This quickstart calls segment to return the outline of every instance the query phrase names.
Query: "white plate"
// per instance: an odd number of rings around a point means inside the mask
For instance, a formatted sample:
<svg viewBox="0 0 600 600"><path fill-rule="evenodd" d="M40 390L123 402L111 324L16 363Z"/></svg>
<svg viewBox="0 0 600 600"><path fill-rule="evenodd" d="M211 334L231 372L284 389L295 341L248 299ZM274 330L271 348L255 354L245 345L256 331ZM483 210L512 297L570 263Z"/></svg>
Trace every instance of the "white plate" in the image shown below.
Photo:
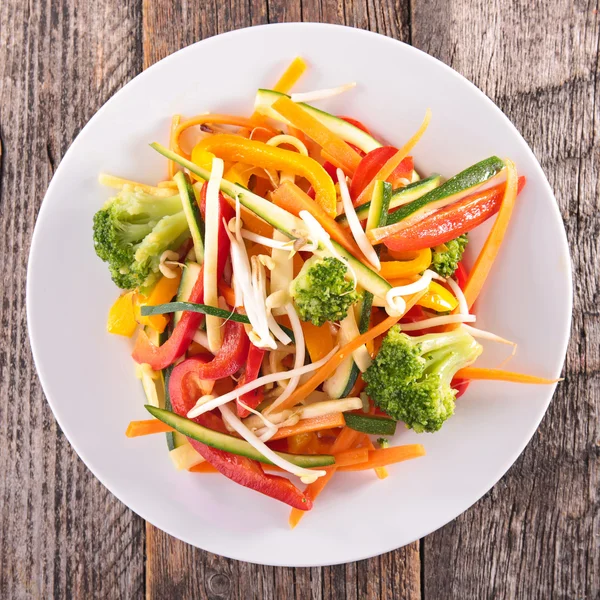
<svg viewBox="0 0 600 600"><path fill-rule="evenodd" d="M371 472L337 475L296 530L288 530L288 507L215 476L175 472L162 435L128 440L123 434L130 419L148 418L140 385L135 378L128 341L105 333L106 314L117 294L104 264L96 257L92 243L92 216L110 194L96 182L99 171L153 183L166 177L165 160L147 146L150 141L166 142L172 113L190 115L206 111L250 114L256 88L271 86L294 55L303 55L311 66L298 89L309 90L357 81L357 89L321 104L326 109L360 119L391 143L401 145L418 127L428 106L434 112L430 127L413 154L421 173L439 172L447 177L492 154L511 157L529 181L519 200L507 238L478 306L478 325L519 343L519 351L510 368L547 377L558 377L564 359L570 326L572 296L570 262L565 233L553 194L536 158L511 123L488 98L455 71L412 47L373 33L331 25L287 24L246 29L208 39L180 51L142 73L120 91L92 118L67 152L52 181L40 211L32 243L28 273L27 306L31 345L43 388L59 424L80 457L105 486L135 512L159 528L195 546L235 559L273 565L306 566L333 564L362 559L400 547L434 531L459 515L486 493L509 468L531 438L551 399L553 387L475 382L457 404L456 414L434 435L400 431L394 442L422 442L428 456L389 468L391 477L379 482ZM486 348L488 362L497 363L505 348ZM479 248L485 232L472 234L471 258Z"/></svg>

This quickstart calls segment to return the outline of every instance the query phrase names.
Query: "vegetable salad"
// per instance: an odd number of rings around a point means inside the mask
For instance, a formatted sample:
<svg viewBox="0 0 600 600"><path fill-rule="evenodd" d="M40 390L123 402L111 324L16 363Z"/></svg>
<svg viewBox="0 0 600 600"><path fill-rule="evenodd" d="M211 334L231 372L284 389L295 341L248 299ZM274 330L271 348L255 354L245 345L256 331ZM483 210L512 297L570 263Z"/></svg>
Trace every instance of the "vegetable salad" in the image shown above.
<svg viewBox="0 0 600 600"><path fill-rule="evenodd" d="M168 178L153 186L102 174L99 181L117 191L94 216L93 237L96 254L107 264L114 283L123 291L109 312L108 332L135 338L132 356L147 399L148 420L130 422L127 436L163 433L175 467L199 473L215 473L291 506L290 525L295 527L335 473L372 470L380 480L387 478L387 466L425 455L423 444L393 444L398 423L418 433L438 431L456 410L456 400L475 378L531 383L552 383L540 377L475 366L485 339L516 346L489 331L475 328L473 307L498 254L519 193L526 182L510 159L487 157L448 179L417 171L411 153L430 122L429 110L414 135L400 147L385 143L355 119L329 114L312 105L322 99L351 91L355 83L315 92L289 93L307 66L297 57L273 89L257 90L254 115L246 116L207 113L188 118L174 115L168 145L150 144L167 159ZM488 238L468 273L462 261L470 231L495 215Z"/></svg>

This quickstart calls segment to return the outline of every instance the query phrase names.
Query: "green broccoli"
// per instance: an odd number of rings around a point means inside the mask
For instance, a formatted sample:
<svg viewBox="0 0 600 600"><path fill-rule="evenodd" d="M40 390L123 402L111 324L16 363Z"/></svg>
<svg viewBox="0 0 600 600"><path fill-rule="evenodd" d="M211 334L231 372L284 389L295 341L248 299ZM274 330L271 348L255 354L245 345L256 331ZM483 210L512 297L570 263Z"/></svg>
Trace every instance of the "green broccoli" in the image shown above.
<svg viewBox="0 0 600 600"><path fill-rule="evenodd" d="M338 321L346 317L350 306L358 300L359 294L355 291L353 282L346 278L348 271L346 266L339 260L331 257L321 258L314 256L306 261L298 276L291 282L290 292L301 320L310 321L316 326L321 326L327 321Z"/></svg>
<svg viewBox="0 0 600 600"><path fill-rule="evenodd" d="M454 239L433 249L431 268L442 277L451 277L456 270L461 259L468 241L467 233L465 233Z"/></svg>
<svg viewBox="0 0 600 600"><path fill-rule="evenodd" d="M189 235L187 222L179 196L157 197L142 192L126 189L110 200L94 215L93 232L94 246L98 256L108 264L113 280L117 286L123 289L149 289L159 277L159 269L160 257L165 250L177 248Z"/></svg>
<svg viewBox="0 0 600 600"><path fill-rule="evenodd" d="M482 348L471 335L461 328L448 332L411 337L401 332L400 326L396 325L389 330L374 361L363 375L366 385L366 392L376 405L393 418L402 421L417 432L436 432L454 412L456 391L451 387L451 380L458 370L470 364L480 355Z"/></svg>

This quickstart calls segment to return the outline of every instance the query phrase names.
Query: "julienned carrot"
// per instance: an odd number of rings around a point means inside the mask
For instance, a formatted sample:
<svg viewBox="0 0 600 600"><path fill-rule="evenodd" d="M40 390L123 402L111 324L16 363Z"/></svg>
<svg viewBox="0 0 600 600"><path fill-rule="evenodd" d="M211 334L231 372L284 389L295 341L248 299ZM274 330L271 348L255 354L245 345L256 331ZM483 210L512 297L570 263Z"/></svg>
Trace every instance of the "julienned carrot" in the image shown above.
<svg viewBox="0 0 600 600"><path fill-rule="evenodd" d="M497 369L470 367L466 367L458 371L455 375L456 379L479 380L490 380L511 382L527 384L552 384L557 383L561 379L549 379L521 373L506 371L501 369Z"/></svg>
<svg viewBox="0 0 600 600"><path fill-rule="evenodd" d="M135 437L158 433L172 432L174 429L168 425L156 419L148 419L150 420L132 421L130 422L126 431L126 437Z"/></svg>
<svg viewBox="0 0 600 600"><path fill-rule="evenodd" d="M366 446L362 448L357 448L344 451L335 455L335 466L338 468L347 466L360 464L369 460L369 450Z"/></svg>
<svg viewBox="0 0 600 600"><path fill-rule="evenodd" d="M352 430L345 426L338 436L331 449L331 454L336 454L350 449L356 440L361 435L359 432ZM307 486L304 492L306 497L314 501L326 486L337 469L334 467L326 467L326 474ZM306 511L302 511L294 508L290 513L289 522L291 528L294 528L299 522Z"/></svg>
<svg viewBox="0 0 600 600"><path fill-rule="evenodd" d="M274 109L295 127L300 130L320 146L340 164L347 175L353 175L362 157L347 143L300 106L292 101L289 97L282 96L273 105Z"/></svg>
<svg viewBox="0 0 600 600"><path fill-rule="evenodd" d="M384 467L399 462L419 457L425 455L425 448L420 444L397 446L370 451L368 461L337 468L341 472L349 471L354 471L365 470Z"/></svg>
<svg viewBox="0 0 600 600"><path fill-rule="evenodd" d="M250 119L233 115L211 113L206 114L200 114L179 123L175 129L173 136L172 143L173 151L185 158L189 159L189 155L182 151L179 142L182 133L190 127L208 123L232 125L251 129L255 127L255 123ZM275 132L275 130L266 124L262 126L271 131Z"/></svg>
<svg viewBox="0 0 600 600"><path fill-rule="evenodd" d="M191 472L202 473L216 473L220 472L208 462L204 461L193 466L187 470Z"/></svg>
<svg viewBox="0 0 600 600"><path fill-rule="evenodd" d="M181 121L181 115L175 114L172 118L170 133L169 149L174 151L176 131ZM177 167L175 162L169 159L168 164L168 172L169 178L173 178L177 170Z"/></svg>
<svg viewBox="0 0 600 600"><path fill-rule="evenodd" d="M464 293L469 309L474 304L485 282L503 241L512 213L518 191L518 178L515 164L510 160L506 158L507 178L505 192L498 214L484 245L470 273L464 288Z"/></svg>
<svg viewBox="0 0 600 600"><path fill-rule="evenodd" d="M232 307L235 306L235 294L233 289L223 281L219 281L218 286L219 294L224 298L228 305Z"/></svg>
<svg viewBox="0 0 600 600"><path fill-rule="evenodd" d="M277 432L270 440L283 439L294 435L341 427L345 426L345 421L342 413L334 413L332 414L306 419L301 420L297 424L292 426L279 428Z"/></svg>
<svg viewBox="0 0 600 600"><path fill-rule="evenodd" d="M283 402L279 404L275 403L263 411L266 417L272 410L282 411L295 405L303 399L327 379L344 360L348 356L358 348L373 339L386 332L395 324L400 320L401 316L389 316L383 321L365 333L358 336L339 350L329 361L315 372L305 383L300 386ZM406 307L405 312L409 310L418 300L422 293L414 294L406 301Z"/></svg>
<svg viewBox="0 0 600 600"><path fill-rule="evenodd" d="M374 470L377 477L381 480L386 479L389 475L387 469L383 466L379 467L375 467ZM369 451L374 451L376 450L369 436L365 434L365 448ZM374 410L370 413L374 415ZM374 404L373 407L374 409Z"/></svg>
<svg viewBox="0 0 600 600"><path fill-rule="evenodd" d="M370 183L366 186L357 199L356 205L359 206L371 200L374 187L375 181L379 180L386 181L397 167L408 155L416 144L420 139L427 128L431 117L431 110L427 109L423 122L417 131L403 147L396 152L381 168Z"/></svg>
<svg viewBox="0 0 600 600"><path fill-rule="evenodd" d="M295 184L291 182L285 182L274 191L271 196L273 202L278 206L297 216L304 210L308 211L321 225L330 236L352 254L359 258L363 256L355 242L350 231L342 227L331 217L327 213L323 208Z"/></svg>

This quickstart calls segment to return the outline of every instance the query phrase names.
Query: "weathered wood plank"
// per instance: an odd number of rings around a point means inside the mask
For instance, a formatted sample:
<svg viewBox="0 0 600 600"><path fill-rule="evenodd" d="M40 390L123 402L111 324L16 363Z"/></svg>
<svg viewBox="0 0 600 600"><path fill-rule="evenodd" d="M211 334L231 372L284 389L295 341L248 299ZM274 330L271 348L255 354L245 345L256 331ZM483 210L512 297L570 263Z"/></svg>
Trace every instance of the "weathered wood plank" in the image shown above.
<svg viewBox="0 0 600 600"><path fill-rule="evenodd" d="M97 109L141 68L141 47L135 35L141 25L139 1L78 3L49 1L25 2L17 0L0 3L0 134L4 152L0 176L0 318L2 335L0 345L0 598L51 598L140 597L144 587L144 522L120 503L93 476L80 461L60 431L43 396L34 368L27 338L25 307L25 274L31 234L39 206L56 165L80 129Z"/></svg>
<svg viewBox="0 0 600 600"><path fill-rule="evenodd" d="M600 278L599 214L600 146L599 17L596 3L561 1L545 3L542 10L525 1L500 5L496 3L423 0L414 3L412 43L460 71L488 94L512 119L539 158L556 193L571 244L576 292L572 336L565 369L567 380L561 385L535 438L509 473L484 499L458 519L424 541L425 598L596 598L600 589L600 526L599 503L600 477L600 372L598 303Z"/></svg>

